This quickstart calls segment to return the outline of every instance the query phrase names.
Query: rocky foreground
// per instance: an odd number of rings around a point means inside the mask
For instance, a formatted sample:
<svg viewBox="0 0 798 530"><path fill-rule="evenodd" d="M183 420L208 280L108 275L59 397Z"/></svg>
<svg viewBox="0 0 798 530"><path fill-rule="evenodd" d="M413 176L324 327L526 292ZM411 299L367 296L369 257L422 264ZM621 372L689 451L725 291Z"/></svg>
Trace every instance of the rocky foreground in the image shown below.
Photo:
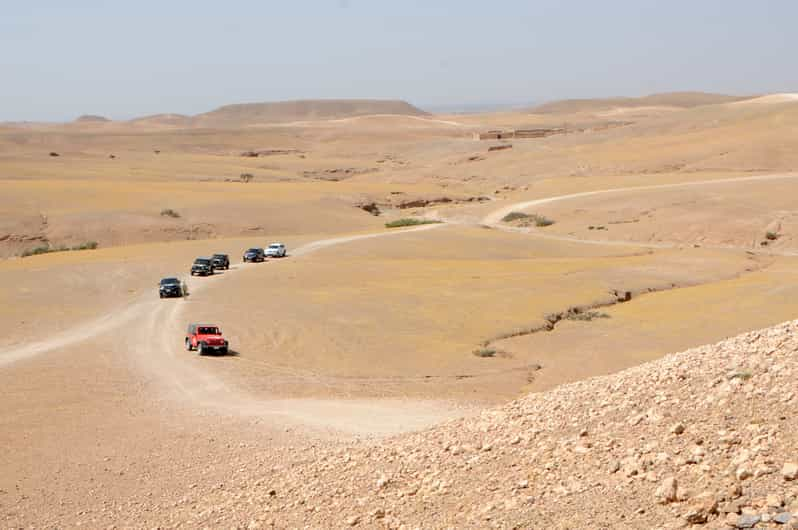
<svg viewBox="0 0 798 530"><path fill-rule="evenodd" d="M459 528L679 528L694 525L709 528L798 528L798 320L681 353L610 376L596 378L531 395L477 416L448 423L427 431L376 442L290 448L285 455L263 454L236 463L230 481L207 491L191 490L187 496L169 503L145 507L145 517L166 526L268 528L272 527Z"/></svg>

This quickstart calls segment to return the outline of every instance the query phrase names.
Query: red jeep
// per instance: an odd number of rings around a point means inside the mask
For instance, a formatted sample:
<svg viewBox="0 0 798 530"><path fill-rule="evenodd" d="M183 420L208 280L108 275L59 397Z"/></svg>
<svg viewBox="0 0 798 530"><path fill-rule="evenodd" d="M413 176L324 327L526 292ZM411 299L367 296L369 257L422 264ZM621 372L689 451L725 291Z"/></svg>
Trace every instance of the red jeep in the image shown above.
<svg viewBox="0 0 798 530"><path fill-rule="evenodd" d="M217 326L200 324L189 324L186 334L185 341L185 346L188 351L197 350L200 355L213 352L223 354L228 354L228 341L223 338L221 330Z"/></svg>

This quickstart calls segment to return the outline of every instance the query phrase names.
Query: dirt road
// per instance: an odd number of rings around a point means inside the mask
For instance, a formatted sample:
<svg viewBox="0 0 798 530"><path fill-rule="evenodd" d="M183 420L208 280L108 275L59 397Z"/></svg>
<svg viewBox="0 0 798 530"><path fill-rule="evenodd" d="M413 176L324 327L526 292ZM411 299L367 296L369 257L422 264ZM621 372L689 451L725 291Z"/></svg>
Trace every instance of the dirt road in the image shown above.
<svg viewBox="0 0 798 530"><path fill-rule="evenodd" d="M775 174L687 182L646 186L635 186L576 193L531 200L511 204L491 212L482 218L481 224L499 229L524 233L551 240L584 244L607 245L656 249L675 248L685 245L681 243L659 242L646 242L619 240L593 240L569 236L549 234L527 228L507 226L502 224L502 219L511 212L520 212L538 206L576 199L628 192L639 192L667 190L726 184L767 181L798 178L797 174ZM767 249L766 251L756 250L765 254L783 256L797 256L798 252L789 250ZM729 249L739 248L732 245L711 245L704 248Z"/></svg>

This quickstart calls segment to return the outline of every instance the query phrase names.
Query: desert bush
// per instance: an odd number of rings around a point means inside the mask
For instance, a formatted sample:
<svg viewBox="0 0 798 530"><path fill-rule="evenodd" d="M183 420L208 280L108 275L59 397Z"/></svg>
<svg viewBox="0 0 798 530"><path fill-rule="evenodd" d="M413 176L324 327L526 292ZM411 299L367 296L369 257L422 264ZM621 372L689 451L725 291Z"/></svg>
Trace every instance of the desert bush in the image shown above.
<svg viewBox="0 0 798 530"><path fill-rule="evenodd" d="M770 241L774 241L778 239L779 238L779 234L775 232L771 231L767 231L765 235L766 239Z"/></svg>
<svg viewBox="0 0 798 530"><path fill-rule="evenodd" d="M495 349L485 347L476 349L472 352L475 356L483 358L487 358L494 357L497 353Z"/></svg>
<svg viewBox="0 0 798 530"><path fill-rule="evenodd" d="M409 218L403 218L391 222L385 223L385 228L392 228L412 226L430 224L434 224L442 222L440 221L427 219Z"/></svg>
<svg viewBox="0 0 798 530"><path fill-rule="evenodd" d="M544 216L536 214L528 214L521 212L510 212L502 218L502 221L507 223L519 220L527 220L533 222L538 227L545 227L554 224L554 222Z"/></svg>
<svg viewBox="0 0 798 530"><path fill-rule="evenodd" d="M502 222L511 222L522 219L528 219L531 215L521 212L510 212L502 218Z"/></svg>
<svg viewBox="0 0 798 530"><path fill-rule="evenodd" d="M22 252L21 256L26 257L35 255L44 254L52 251L49 246L40 246L30 249L28 249Z"/></svg>
<svg viewBox="0 0 798 530"><path fill-rule="evenodd" d="M166 216L174 218L179 218L180 214L176 211L170 208L165 209L161 210L160 215L162 216Z"/></svg>
<svg viewBox="0 0 798 530"><path fill-rule="evenodd" d="M241 173L239 177L239 180L244 183L248 183L252 181L254 179L254 175L250 173Z"/></svg>
<svg viewBox="0 0 798 530"><path fill-rule="evenodd" d="M79 245L71 247L71 250L93 250L97 248L99 244L95 241L88 241Z"/></svg>

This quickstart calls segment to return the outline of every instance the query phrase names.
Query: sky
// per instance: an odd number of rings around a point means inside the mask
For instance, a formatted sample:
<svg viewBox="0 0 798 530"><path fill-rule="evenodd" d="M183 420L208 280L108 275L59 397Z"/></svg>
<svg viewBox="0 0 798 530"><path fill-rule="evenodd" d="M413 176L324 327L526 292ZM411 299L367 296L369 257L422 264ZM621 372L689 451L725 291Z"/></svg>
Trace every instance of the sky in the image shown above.
<svg viewBox="0 0 798 530"><path fill-rule="evenodd" d="M0 121L66 121L87 113L122 119L163 112L195 114L231 103L317 98L369 98L402 99L426 108L490 103L519 104L577 97L631 96L670 91L693 90L740 94L798 91L798 0L503 0L499 2L463 0L135 0L0 0Z"/></svg>

